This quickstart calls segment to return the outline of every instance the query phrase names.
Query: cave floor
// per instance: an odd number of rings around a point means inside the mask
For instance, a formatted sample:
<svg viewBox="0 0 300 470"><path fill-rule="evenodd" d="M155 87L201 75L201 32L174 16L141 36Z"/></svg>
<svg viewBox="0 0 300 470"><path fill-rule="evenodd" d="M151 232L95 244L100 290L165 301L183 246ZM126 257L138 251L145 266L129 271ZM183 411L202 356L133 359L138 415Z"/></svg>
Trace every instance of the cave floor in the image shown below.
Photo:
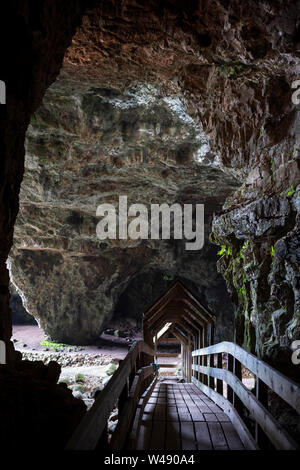
<svg viewBox="0 0 300 470"><path fill-rule="evenodd" d="M158 382L154 389L141 417L140 428L137 440L137 450L243 450L244 447L235 429L228 416L209 398L192 383L177 383L176 379L171 377L165 377Z"/></svg>
<svg viewBox="0 0 300 470"><path fill-rule="evenodd" d="M124 359L128 353L129 345L125 338L116 338L110 335L102 334L98 342L95 344L87 346L72 346L66 345L66 347L59 350L53 349L47 351L46 347L41 346L41 342L47 338L43 330L36 325L13 325L13 332L12 339L15 345L15 348L23 353L34 351L48 353L46 352L58 353L70 350L70 352L78 354L84 354L110 356L111 358ZM136 338L134 337L130 340L140 339L140 337Z"/></svg>

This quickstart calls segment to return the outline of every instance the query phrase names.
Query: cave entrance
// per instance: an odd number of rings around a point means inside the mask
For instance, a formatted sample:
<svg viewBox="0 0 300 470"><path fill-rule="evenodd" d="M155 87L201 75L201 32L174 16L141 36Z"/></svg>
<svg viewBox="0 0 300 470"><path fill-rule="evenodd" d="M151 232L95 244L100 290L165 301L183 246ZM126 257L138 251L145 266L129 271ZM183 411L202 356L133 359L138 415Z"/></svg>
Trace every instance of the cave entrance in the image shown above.
<svg viewBox="0 0 300 470"><path fill-rule="evenodd" d="M143 324L144 340L147 344L155 350L157 361L160 366L169 366L165 361L159 363L159 358L171 357L159 351L159 346L162 342L180 344L181 348L181 360L182 362L181 371L183 379L190 383L193 372L192 367L192 352L193 350L211 345L214 341L214 333L215 317L193 294L180 280L176 280L162 296L145 312Z"/></svg>
<svg viewBox="0 0 300 470"><path fill-rule="evenodd" d="M15 227L14 244L9 256L14 283L26 298L26 307L52 342L76 346L93 345L115 314L124 289L138 273L158 268L177 277L192 280L197 290L203 289L206 304L219 315L216 338L230 340L233 335L233 310L224 281L216 268L217 248L209 242L213 214L220 210L227 197L240 185L240 181L222 166L220 155L214 151L199 115L194 112L195 100L188 92L189 82L185 79L193 71L187 68L178 81L173 49L168 50L170 67L166 71L159 61L148 60L142 48L138 47L141 59L136 61L137 49L127 48L127 30L120 38L120 49L103 55L103 44L111 45L102 19L108 14L100 8L88 11L82 24L74 35L73 41L65 55L60 74L47 90L41 104L32 117L26 133L25 150L25 171L20 194L20 208ZM205 244L201 250L189 251L181 240L131 239L99 239L96 230L98 223L97 208L104 203L116 205L120 196L127 196L129 208L134 203L148 206L155 204L205 205ZM127 66L115 74L120 65L112 60L120 55L123 50L128 50ZM123 31L123 21L117 12L118 30ZM147 25L137 33L143 36ZM133 16L133 31L137 23ZM190 64L190 52L185 59ZM119 334L117 325L113 332Z"/></svg>

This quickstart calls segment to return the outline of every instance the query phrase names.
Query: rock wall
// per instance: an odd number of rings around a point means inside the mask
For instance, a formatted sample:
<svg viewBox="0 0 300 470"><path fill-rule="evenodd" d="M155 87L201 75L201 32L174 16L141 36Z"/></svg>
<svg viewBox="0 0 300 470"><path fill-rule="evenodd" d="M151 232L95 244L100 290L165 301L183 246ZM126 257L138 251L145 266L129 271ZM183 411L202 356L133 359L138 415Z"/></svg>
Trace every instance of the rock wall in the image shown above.
<svg viewBox="0 0 300 470"><path fill-rule="evenodd" d="M6 262L13 240L13 229L19 206L19 191L23 175L25 151L24 147L25 135L32 114L41 102L44 92L55 79L60 69L64 54L81 19L84 8L79 1L61 2L52 0L34 3L27 1L20 2L14 1L2 6L0 21L0 39L3 46L1 54L1 78L6 84L6 105L0 105L0 292L0 339L6 342L7 364L0 367L1 385L0 399L1 415L0 435L3 448L32 448L32 443L41 448L50 443L52 448L63 448L68 438L84 414L85 408L81 401L74 399L69 391L56 384L59 374L59 365L44 366L40 363L29 363L21 360L20 353L15 352L11 341L11 312L9 306L9 278ZM59 431L54 422L60 421Z"/></svg>
<svg viewBox="0 0 300 470"><path fill-rule="evenodd" d="M300 259L299 230L299 217L300 185L299 170L296 166L296 170L289 181L281 180L283 190L280 196L270 195L266 193L253 202L243 203L238 207L228 208L224 213L214 217L212 239L222 247L220 251L221 257L218 263L218 269L226 280L228 289L236 306L235 323L236 341L297 380L299 380L298 366L291 364L292 342L299 339L300 331L300 278L299 263Z"/></svg>
<svg viewBox="0 0 300 470"><path fill-rule="evenodd" d="M226 293L215 268L216 250L208 240L212 210L219 210L227 195L240 184L237 180L220 169L216 155L211 152L208 141L199 124L187 114L183 97L179 94L164 97L160 85L140 83L121 92L108 88L74 90L63 80L59 80L46 93L43 104L33 116L26 137L25 172L20 195L20 210L15 228L14 238L15 242L9 258L11 278L22 294L26 309L37 319L41 326L52 339L70 344L86 344L95 340L112 317L120 296L134 277L142 277L150 269L164 270L193 281L201 288L215 289L215 302L225 306L221 299ZM186 251L181 240L98 240L96 233L97 222L96 211L98 204L108 203L118 205L118 199L122 194L128 196L128 204L141 203L148 207L150 221L150 204L204 203L206 218L206 241L202 251ZM222 319L222 328L230 331L232 308L227 301L229 323L226 327ZM140 294L136 299L136 305L140 307L143 303ZM143 309L138 313L142 319Z"/></svg>
<svg viewBox="0 0 300 470"><path fill-rule="evenodd" d="M258 291L260 312L258 324L247 318L244 292L234 294L238 308L237 319L237 338L269 359L264 344L271 339L270 351L277 346L271 342L282 336L284 342L296 334L297 328L291 327L287 335L278 333L278 321L285 330L287 324L297 313L297 267L293 261L297 243L297 220L290 192L297 190L299 169L298 145L296 132L297 112L291 101L291 82L299 76L299 2L216 1L186 2L169 1L166 5L156 2L99 2L97 7L88 11L66 54L60 77L56 84L62 100L72 103L72 97L103 93L103 89L113 90L119 96L142 84L154 86L163 97L179 98L185 112L209 142L211 151L198 156L199 169L205 167L205 181L217 182L217 192L224 174L223 200L219 192L215 200L211 185L208 191L211 195L204 201L214 212L236 185L227 181L234 176L245 182L240 191L226 201L223 214L215 218L214 241L229 246L235 257L241 240L250 243L246 247L254 264L259 264L258 288L248 289L247 299L254 298L254 290ZM3 78L12 83L9 93L10 104L1 136L1 150L4 156L1 189L1 236L2 282L1 299L2 311L0 336L8 340L11 332L8 305L8 276L4 263L11 245L13 227L18 207L18 193L23 171L23 142L30 115L40 102L43 94L58 72L65 51L80 17L80 4L75 2L70 8L46 5L33 14L25 1L17 17L10 16L19 25L17 38L7 29L13 51L22 43L23 55L18 51L15 69ZM15 275L22 279L25 271L30 275L30 254L41 268L52 264L53 284L57 267L63 258L61 271L77 282L79 266L76 259L71 265L65 252L80 253L80 244L85 257L91 240L73 239L69 227L83 225L76 212L64 230L65 220L60 206L55 216L58 226L50 228L54 218L53 207L46 207L47 198L63 198L58 188L65 188L65 197L72 193L73 157L82 154L93 165L81 164L77 169L101 173L104 168L95 166L95 156L100 149L88 144L89 153L82 152L84 140L90 141L84 117L73 121L69 114L69 128L58 123L62 139L48 109L46 115L38 116L37 135L42 149L48 146L41 129L49 117L54 130L50 137L56 138L55 155L46 153L49 164L41 164L41 151L36 159L29 160L32 183L39 183L23 210L37 222L37 229L27 226L23 234L19 226L16 230L16 241L38 238L38 251L29 240L29 246L16 245L17 252L11 258L20 256ZM289 301L285 313L279 313L274 320L277 332L272 332L263 305L270 302L263 275L272 272L276 279L267 281L278 289L288 285L295 298L293 310ZM107 166L110 172L113 165L126 172L123 162L135 161L140 157L134 150L131 155L128 140L137 130L131 123L129 128L125 125L116 132L115 151L120 134L127 144L107 158L113 162ZM194 140L177 152L170 151L169 159L177 165L185 163L188 171L195 167L197 153ZM87 115L95 138L105 147L105 133L95 118L87 100L78 102L66 106L66 116L75 105ZM257 232L245 232L244 219L236 220L236 234L223 227L224 218L235 218L236 208L244 215L256 218ZM81 135L77 145L71 145L70 167L63 182L55 161L59 155L67 157L69 139ZM278 215L266 231L262 228L268 220L271 208L275 207ZM144 246L130 252L137 260L145 258ZM129 272L132 267L123 251L121 265ZM282 296L278 294L278 301L272 312L283 310ZM199 198L204 197L195 184L190 192ZM41 213L46 216L49 223L41 230ZM159 182L150 171L145 181ZM274 255L271 259L268 251L274 240ZM147 247L146 256L152 259L153 251ZM183 169L179 179L187 180ZM172 169L168 168L164 175L172 175ZM158 150L154 145L153 154L159 156ZM187 196L189 187L181 190ZM106 266L106 255L100 264ZM43 273L38 284L42 288ZM21 68L24 79L19 80ZM98 191L97 180L93 190ZM92 216L85 213L85 220Z"/></svg>
<svg viewBox="0 0 300 470"><path fill-rule="evenodd" d="M23 175L25 150L24 145L25 135L32 113L38 106L46 89L54 80L59 71L65 51L80 21L83 10L79 2L68 2L62 6L58 2L46 1L37 6L32 6L26 1L21 3L13 1L9 6L4 6L1 18L1 43L6 45L2 55L1 79L5 81L7 88L7 105L0 107L0 151L1 155L0 206L0 300L0 336L7 344L8 359L13 358L13 348L9 341L11 334L11 314L9 308L9 277L5 262L12 244L14 223L17 216L20 186Z"/></svg>
<svg viewBox="0 0 300 470"><path fill-rule="evenodd" d="M26 310L23 305L23 302L21 297L14 286L10 283L9 289L10 293L10 307L12 314L12 324L27 324L36 325L37 323L32 315L28 314Z"/></svg>

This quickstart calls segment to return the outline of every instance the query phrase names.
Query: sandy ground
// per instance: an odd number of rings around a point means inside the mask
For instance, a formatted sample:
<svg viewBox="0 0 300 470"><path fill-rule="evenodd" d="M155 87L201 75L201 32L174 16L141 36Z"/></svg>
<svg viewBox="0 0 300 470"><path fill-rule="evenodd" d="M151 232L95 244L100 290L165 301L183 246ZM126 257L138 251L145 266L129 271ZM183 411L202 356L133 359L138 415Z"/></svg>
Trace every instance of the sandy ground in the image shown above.
<svg viewBox="0 0 300 470"><path fill-rule="evenodd" d="M76 354L102 354L111 356L113 358L123 359L127 354L129 347L128 342L123 338L118 338L111 335L107 335L103 334L96 345L85 346L81 349L76 349ZM12 340L18 340L14 343L16 349L20 351L45 351L45 348L41 347L40 342L47 337L46 336L43 330L36 325L13 325L13 331Z"/></svg>

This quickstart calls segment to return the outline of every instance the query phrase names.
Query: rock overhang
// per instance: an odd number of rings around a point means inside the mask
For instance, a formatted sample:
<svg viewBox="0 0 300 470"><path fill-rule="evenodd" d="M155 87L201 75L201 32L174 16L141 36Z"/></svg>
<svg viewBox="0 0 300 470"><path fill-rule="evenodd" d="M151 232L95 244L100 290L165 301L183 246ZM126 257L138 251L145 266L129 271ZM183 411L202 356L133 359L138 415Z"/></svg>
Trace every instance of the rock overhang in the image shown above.
<svg viewBox="0 0 300 470"><path fill-rule="evenodd" d="M52 85L46 94L42 105L33 117L27 133L26 142L25 173L21 189L19 213L15 230L15 243L11 255L11 271L13 281L23 293L26 306L50 335L68 342L88 342L95 337L111 316L120 296L134 277L152 269L163 270L192 279L207 288L208 277L213 286L221 282L215 269L208 267L215 255L215 250L208 242L209 224L213 212L220 209L227 195L240 184L234 176L223 170L201 127L187 112L184 97L178 94L166 97L162 93L159 84L141 83L122 92L107 88L94 88L70 93L68 86L63 92L62 83ZM204 204L206 242L205 253L184 253L182 242L173 240L98 240L96 233L96 210L98 205L107 202L117 204L120 195L128 196L128 204L141 203L149 207L153 204ZM196 266L199 262L204 266L196 273ZM35 288L40 290L40 295L34 295ZM91 314L95 320L88 320Z"/></svg>
<svg viewBox="0 0 300 470"><path fill-rule="evenodd" d="M176 106L176 97L185 105L185 110L202 132L212 149L205 148L204 154L190 134L184 143L172 144L172 166L161 171L160 164L148 157L147 173L140 178L140 155L135 153L128 142L134 137L138 141L147 136L154 156L166 147L166 140L161 141L159 150L150 140L159 133L157 126L142 125L135 128L132 119L129 127L123 126L115 136L115 152L106 168L93 164L94 150L87 154L85 129L81 127L83 142L77 141L68 167L58 170L68 175L60 193L61 178L57 176L58 168L52 171L53 185L44 167L40 175L35 176L32 168L32 178L27 187L33 201L23 206L25 220L31 211L46 210L44 199L51 205L56 198L68 200L68 196L79 182L72 177L76 170L82 178L82 206L67 214L69 207L57 206L59 224L48 237L37 235L40 227L27 227L23 234L16 227L16 240L29 231L28 247L35 239L45 250L53 241L55 233L60 233L57 244L50 249L76 254L95 250L89 239L78 236L79 227L85 226L80 217L88 217L81 207L92 207L89 195L91 189L98 193L99 181L93 181L92 188L86 185L83 177L95 177L101 171L124 173L121 181L108 178L101 182L104 196L116 195L119 187L127 181L130 173L141 183L131 188L135 199L154 185L160 197L173 196L180 183L195 170L195 159L200 163L193 182L187 187L180 187L180 201L198 200L198 196L210 193L205 202L211 213L216 211L236 185L228 181L234 174L240 182L254 169L249 182L226 201L226 215L232 209L245 205L250 216L253 201L278 195L289 180L294 187L297 170L295 138L289 130L295 121L295 113L292 109L290 83L295 78L299 64L295 48L297 41L297 28L294 20L299 12L296 4L290 4L288 11L284 5L272 5L232 1L227 9L221 2L207 3L200 8L190 3L186 9L174 2L162 9L157 9L154 1L144 5L128 2L119 9L111 2L88 12L76 34L66 54L60 76L54 87L62 98L78 94L90 96L91 89L102 95L102 109L112 112L114 100L124 107L124 99L119 96L145 84L151 89L159 84L165 107L166 101ZM66 131L63 127L53 137L62 156L65 152L64 139L69 131L70 137L80 121L70 118ZM198 182L202 172L207 186L202 185L202 194ZM27 165L36 169L36 161L32 156ZM82 153L86 153L84 162L77 163ZM50 226L54 218L48 206ZM94 119L95 132L99 131L99 123ZM207 182L211 179L217 182L217 188ZM64 209L66 213L60 220L58 213ZM268 161L274 160L275 167L270 169ZM82 100L74 98L74 103L80 104ZM38 221L42 213L33 215ZM50 161L53 157L50 151L47 157ZM116 149L121 142L122 149ZM71 201L74 206L75 194ZM150 246L149 257L153 254Z"/></svg>

